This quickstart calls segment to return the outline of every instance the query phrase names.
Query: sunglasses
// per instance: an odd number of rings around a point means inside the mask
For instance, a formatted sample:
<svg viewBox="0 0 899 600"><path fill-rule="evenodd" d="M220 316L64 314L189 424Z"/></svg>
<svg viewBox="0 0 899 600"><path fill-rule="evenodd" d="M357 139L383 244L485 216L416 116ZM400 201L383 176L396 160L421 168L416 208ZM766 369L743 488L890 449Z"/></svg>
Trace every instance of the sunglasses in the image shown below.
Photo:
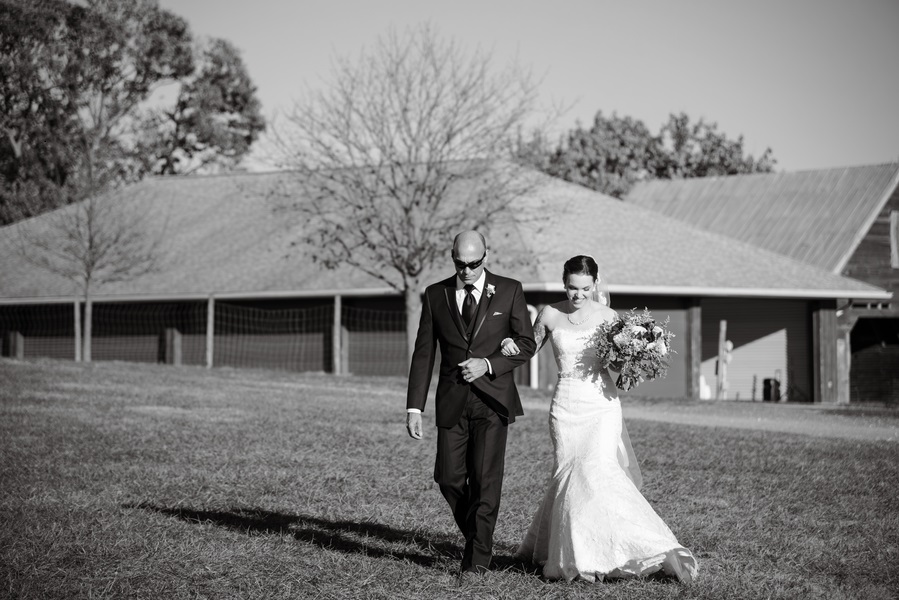
<svg viewBox="0 0 899 600"><path fill-rule="evenodd" d="M467 268L471 270L474 270L480 267L486 258L486 250L484 254L479 260L467 263L460 261L453 257L453 262L457 270L463 270Z"/></svg>

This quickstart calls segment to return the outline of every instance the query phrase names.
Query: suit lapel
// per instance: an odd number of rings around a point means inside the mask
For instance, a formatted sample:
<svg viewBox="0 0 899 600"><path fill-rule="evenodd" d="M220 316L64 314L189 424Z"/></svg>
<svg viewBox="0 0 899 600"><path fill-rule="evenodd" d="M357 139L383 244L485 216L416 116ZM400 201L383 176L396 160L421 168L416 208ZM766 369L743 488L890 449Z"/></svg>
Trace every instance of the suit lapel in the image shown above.
<svg viewBox="0 0 899 600"><path fill-rule="evenodd" d="M461 317L456 301L455 294L456 290L455 286L456 280L454 276L447 285L445 289L445 295L447 302L447 307L450 313L451 317L457 328L462 338L469 339L463 323Z"/></svg>
<svg viewBox="0 0 899 600"><path fill-rule="evenodd" d="M469 339L469 347L477 335L488 313L489 305L493 296L488 294L488 286L492 286L494 281L492 274L488 271L485 270L485 282L474 321L476 325L470 338Z"/></svg>

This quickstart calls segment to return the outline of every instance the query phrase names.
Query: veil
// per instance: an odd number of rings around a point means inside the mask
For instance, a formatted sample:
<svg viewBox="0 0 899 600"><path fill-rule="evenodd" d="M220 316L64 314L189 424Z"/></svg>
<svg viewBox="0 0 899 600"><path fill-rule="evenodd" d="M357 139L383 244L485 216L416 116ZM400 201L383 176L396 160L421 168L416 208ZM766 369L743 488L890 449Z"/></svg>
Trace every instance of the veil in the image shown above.
<svg viewBox="0 0 899 600"><path fill-rule="evenodd" d="M617 455L618 463L638 490L642 487L642 476L637 459L632 446L624 419L622 414L621 433L618 445ZM608 307L611 307L610 295L608 287L608 280L604 274L599 271L592 295L592 299ZM597 262L591 255L590 258Z"/></svg>
<svg viewBox="0 0 899 600"><path fill-rule="evenodd" d="M598 273L596 282L592 294L592 299L608 307L611 307L610 298L607 279L605 277L602 273Z"/></svg>

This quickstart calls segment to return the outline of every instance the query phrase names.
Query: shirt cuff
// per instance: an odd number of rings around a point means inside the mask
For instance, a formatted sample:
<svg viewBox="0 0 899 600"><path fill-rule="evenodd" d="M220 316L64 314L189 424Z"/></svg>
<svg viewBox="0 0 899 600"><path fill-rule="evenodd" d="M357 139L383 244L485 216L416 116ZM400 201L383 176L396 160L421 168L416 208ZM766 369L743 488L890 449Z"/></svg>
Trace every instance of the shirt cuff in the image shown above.
<svg viewBox="0 0 899 600"><path fill-rule="evenodd" d="M493 373L492 365L491 364L489 360L485 356L484 360L486 361L488 368L488 373L492 375Z"/></svg>
<svg viewBox="0 0 899 600"><path fill-rule="evenodd" d="M419 409L415 408L407 408L407 413L413 413L420 414L423 412Z"/></svg>

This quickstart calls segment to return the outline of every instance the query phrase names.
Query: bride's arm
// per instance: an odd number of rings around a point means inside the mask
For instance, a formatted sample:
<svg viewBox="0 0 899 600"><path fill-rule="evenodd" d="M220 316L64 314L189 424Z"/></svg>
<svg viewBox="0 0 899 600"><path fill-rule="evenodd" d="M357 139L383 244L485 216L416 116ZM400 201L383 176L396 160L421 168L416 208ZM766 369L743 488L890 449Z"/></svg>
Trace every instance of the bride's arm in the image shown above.
<svg viewBox="0 0 899 600"><path fill-rule="evenodd" d="M533 325L534 339L536 344L535 355L537 354L546 342L548 332L551 331L547 326L548 315L547 313L548 305L541 309ZM513 356L519 353L519 349L515 343L511 338L507 338L502 341L501 347L502 353L507 356Z"/></svg>
<svg viewBox="0 0 899 600"><path fill-rule="evenodd" d="M540 310L533 326L536 347L535 354L541 350L546 341L548 332L547 323L547 314L548 304Z"/></svg>

